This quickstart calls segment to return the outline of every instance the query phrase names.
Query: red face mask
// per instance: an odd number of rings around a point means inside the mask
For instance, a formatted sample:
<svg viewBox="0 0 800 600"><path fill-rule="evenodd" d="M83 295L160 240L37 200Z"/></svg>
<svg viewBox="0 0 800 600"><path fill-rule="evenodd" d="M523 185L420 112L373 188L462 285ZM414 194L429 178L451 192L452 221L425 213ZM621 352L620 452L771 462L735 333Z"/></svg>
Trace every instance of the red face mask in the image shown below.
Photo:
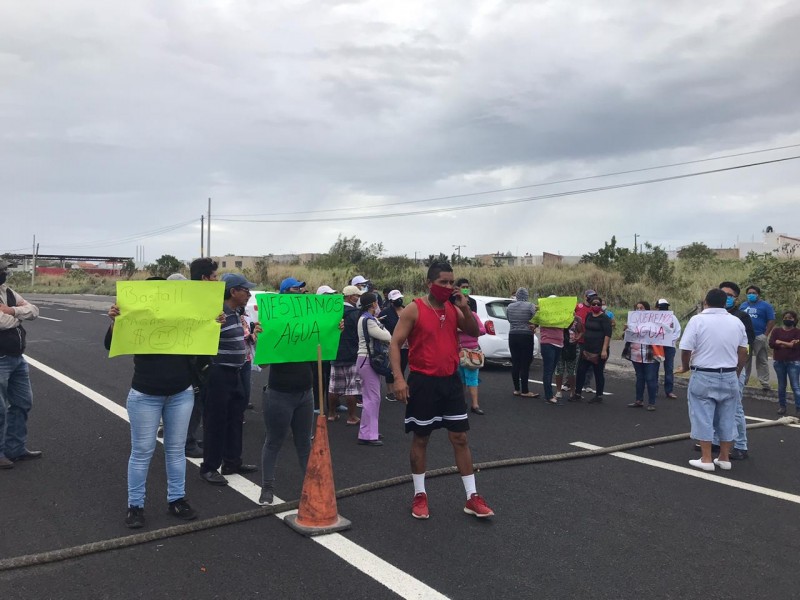
<svg viewBox="0 0 800 600"><path fill-rule="evenodd" d="M595 305L591 306L591 311L595 314L600 314L602 311L602 306L598 306Z"/></svg>
<svg viewBox="0 0 800 600"><path fill-rule="evenodd" d="M432 284L430 288L430 292L436 300L442 303L448 301L451 296L454 292L452 288L441 286L437 284Z"/></svg>

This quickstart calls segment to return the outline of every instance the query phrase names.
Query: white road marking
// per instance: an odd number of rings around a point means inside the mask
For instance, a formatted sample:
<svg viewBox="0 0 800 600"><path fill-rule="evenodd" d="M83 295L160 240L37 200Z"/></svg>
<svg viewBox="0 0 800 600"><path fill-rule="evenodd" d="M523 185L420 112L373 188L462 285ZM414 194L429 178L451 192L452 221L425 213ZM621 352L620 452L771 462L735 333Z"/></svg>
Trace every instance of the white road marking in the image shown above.
<svg viewBox="0 0 800 600"><path fill-rule="evenodd" d="M609 453L612 456L682 474L727 486L798 504L800 504L800 495L793 494L740 481L698 470L694 468L677 466L666 462L650 459L623 452ZM581 442L573 442L572 446L593 450L603 447Z"/></svg>
<svg viewBox="0 0 800 600"><path fill-rule="evenodd" d="M63 320L53 318L45 317L41 315L39 315L38 319L42 319L56 322L60 322Z"/></svg>
<svg viewBox="0 0 800 600"><path fill-rule="evenodd" d="M81 313L84 314L92 314L92 312L90 311L76 310L75 312Z"/></svg>
<svg viewBox="0 0 800 600"><path fill-rule="evenodd" d="M361 547L338 533L334 533L310 538L359 570L401 597L407 599L426 599L447 600L447 597L367 550ZM129 421L126 409L100 394L69 377L26 355L24 355L29 364L83 395L127 422ZM228 487L241 494L256 504L262 490L258 485L239 475L225 475L228 480ZM298 512L294 510L273 515L282 520L287 516ZM201 460L187 457L187 461L199 467ZM283 503L282 499L275 497L273 503Z"/></svg>
<svg viewBox="0 0 800 600"><path fill-rule="evenodd" d="M59 308L54 309L56 310L66 312L70 311L68 310L70 309Z"/></svg>

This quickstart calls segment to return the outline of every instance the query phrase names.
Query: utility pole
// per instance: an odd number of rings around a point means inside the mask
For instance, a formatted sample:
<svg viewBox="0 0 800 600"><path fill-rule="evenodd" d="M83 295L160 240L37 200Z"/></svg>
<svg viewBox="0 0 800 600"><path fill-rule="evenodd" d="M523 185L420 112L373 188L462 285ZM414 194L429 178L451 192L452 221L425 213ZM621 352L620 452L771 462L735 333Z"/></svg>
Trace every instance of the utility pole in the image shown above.
<svg viewBox="0 0 800 600"><path fill-rule="evenodd" d="M200 243L200 258L204 257L204 215L201 215L200 220L201 220Z"/></svg>
<svg viewBox="0 0 800 600"><path fill-rule="evenodd" d="M211 199L209 196L208 201L207 228L206 245L206 256L210 258L211 256L211 221Z"/></svg>
<svg viewBox="0 0 800 600"><path fill-rule="evenodd" d="M634 253L638 253L638 234L635 233L634 236Z"/></svg>
<svg viewBox="0 0 800 600"><path fill-rule="evenodd" d="M453 248L457 251L459 262L461 261L461 249L467 246L465 245L453 245Z"/></svg>
<svg viewBox="0 0 800 600"><path fill-rule="evenodd" d="M31 284L33 287L35 280L36 258L38 251L38 246L36 242L36 237L34 233L33 237L32 256Z"/></svg>

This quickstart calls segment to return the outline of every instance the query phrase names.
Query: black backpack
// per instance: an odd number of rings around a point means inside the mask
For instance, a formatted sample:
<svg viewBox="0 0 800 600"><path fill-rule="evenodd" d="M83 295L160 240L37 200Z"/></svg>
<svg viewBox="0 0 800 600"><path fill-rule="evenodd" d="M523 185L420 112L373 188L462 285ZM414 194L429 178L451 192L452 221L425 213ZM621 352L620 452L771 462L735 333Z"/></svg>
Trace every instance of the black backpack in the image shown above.
<svg viewBox="0 0 800 600"><path fill-rule="evenodd" d="M0 331L0 356L21 356L24 352L26 345L26 332L20 323L16 328L3 330ZM10 307L16 306L16 297L11 289L7 287L6 294L6 305Z"/></svg>
<svg viewBox="0 0 800 600"><path fill-rule="evenodd" d="M369 317L362 318L362 328L369 357L370 364L373 370L379 375L384 376L391 375L392 372L389 357L388 344L371 338L368 331L368 325L367 320Z"/></svg>

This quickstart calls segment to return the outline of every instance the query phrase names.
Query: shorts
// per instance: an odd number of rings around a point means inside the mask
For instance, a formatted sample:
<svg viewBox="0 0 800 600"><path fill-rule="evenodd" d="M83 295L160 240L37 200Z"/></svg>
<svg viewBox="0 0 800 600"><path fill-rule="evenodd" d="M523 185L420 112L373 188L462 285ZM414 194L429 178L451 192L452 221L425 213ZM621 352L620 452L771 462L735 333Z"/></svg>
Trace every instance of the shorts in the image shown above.
<svg viewBox="0 0 800 600"><path fill-rule="evenodd" d="M464 385L471 387L477 387L479 384L479 376L478 378L479 369L468 369L459 365L458 372L460 377Z"/></svg>
<svg viewBox="0 0 800 600"><path fill-rule="evenodd" d="M356 396L361 394L361 385L356 363L343 365L331 364L331 373L329 385L329 393L344 396Z"/></svg>
<svg viewBox="0 0 800 600"><path fill-rule="evenodd" d="M712 441L715 437L715 431L719 440L723 442L729 442L735 440L737 436L737 428L735 418L737 403L740 399L739 382L735 372L725 373L714 373L694 371L691 376L688 388L688 407L691 426L691 438L700 441Z"/></svg>
<svg viewBox="0 0 800 600"><path fill-rule="evenodd" d="M412 371L408 378L408 388L409 395L405 418L405 431L428 436L433 430L443 427L453 432L464 432L470 430L462 382L457 373L447 376L439 377L426 375Z"/></svg>
<svg viewBox="0 0 800 600"><path fill-rule="evenodd" d="M563 353L556 365L555 371L555 375L560 376L566 375L568 377L576 375L577 358L570 360L564 358Z"/></svg>

